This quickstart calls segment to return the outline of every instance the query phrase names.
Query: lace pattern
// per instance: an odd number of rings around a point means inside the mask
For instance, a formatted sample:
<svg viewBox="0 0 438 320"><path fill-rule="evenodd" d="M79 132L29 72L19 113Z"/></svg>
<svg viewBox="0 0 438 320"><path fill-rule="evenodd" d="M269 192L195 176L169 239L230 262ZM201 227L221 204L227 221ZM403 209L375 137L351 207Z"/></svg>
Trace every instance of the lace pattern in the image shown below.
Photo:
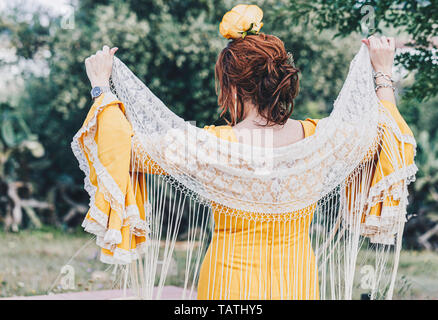
<svg viewBox="0 0 438 320"><path fill-rule="evenodd" d="M310 206L339 186L360 163L378 139L378 125L384 123L390 123L391 130L401 139L413 141L400 133L397 127L387 114L381 112L381 106L375 94L371 68L367 49L363 46L351 64L347 79L334 105L334 109L329 117L319 121L314 135L289 146L269 149L225 141L214 136L204 130L193 126L174 114L119 60L115 60L112 76L112 82L115 94L125 103L127 116L135 133L133 147L140 161L150 158L165 172L201 198L216 202L230 208L251 212L276 214L292 212Z"/></svg>
<svg viewBox="0 0 438 320"><path fill-rule="evenodd" d="M186 256L185 286L191 273L191 262L198 266L202 255L200 248L193 261L194 247L203 248L202 241L210 238L196 233L200 220L203 227L210 226L209 219L214 219L214 226L238 230L247 226L255 236L255 225L266 230L266 244L278 243L288 250L290 241L299 246L310 240L309 252L314 245L316 263L321 271L321 293L338 287L339 293L332 296L351 298L356 269L361 262L356 259L366 236L373 243L383 244L375 249L376 256L388 253L386 245L400 244L400 231L406 219L407 185L415 179L417 167L405 159L404 147L416 146L414 137L403 133L392 116L379 101L375 95L371 64L366 46L363 46L351 63L347 78L329 117L319 120L313 135L294 144L279 148L259 147L227 141L186 122L171 112L120 60L115 59L111 80L113 91L124 104L127 117L133 130L131 157L132 180L137 179L136 167L146 178L142 199L148 199L144 205L146 217L141 219L138 204L125 206L125 196L99 160L97 146L94 140L98 115L114 96L107 96L96 109L90 120L75 137L72 147L86 176L85 187L90 195L90 218L83 221L85 230L96 235L96 242L100 247L111 250L112 256L102 252L101 261L112 264L129 264L144 255L146 283L144 287L152 294L155 283L158 258L163 260L158 288L163 286L171 261L180 226L184 223L188 224ZM108 216L95 206L94 198L97 191L103 193L105 199L130 228L130 235L146 236L147 240L133 249L121 249L122 235L119 230L108 229ZM98 175L97 186L90 181L87 157ZM296 234L304 234L303 238L290 240L286 227L294 229ZM227 249L223 246L222 255L233 255L234 245L230 242ZM391 268L391 285L387 292L392 293L395 277L395 268ZM398 260L401 245L394 245L394 261ZM383 272L386 262L376 261L375 267ZM380 202L383 206L379 215L372 208ZM227 233L221 229L214 234L219 238ZM247 232L247 250L253 243ZM382 167L379 157L390 163ZM377 292L378 284L373 283L373 295ZM229 238L235 237L237 232L229 232ZM389 207L387 199L396 200ZM222 279L221 286L229 280ZM331 270L335 265L339 272ZM330 288L324 288L330 282Z"/></svg>
<svg viewBox="0 0 438 320"><path fill-rule="evenodd" d="M78 160L80 169L85 173L84 186L90 197L89 209L89 216L94 220L84 219L82 226L86 231L102 238L98 243L103 248L107 248L119 243L123 240L120 230L107 229L109 217L98 208L95 203L95 197L98 190L103 194L104 198L110 205L111 209L119 215L120 220L129 223L131 231L136 235L141 236L145 236L148 231L148 227L145 221L141 220L137 206L133 205L125 208L125 195L100 161L98 155L97 145L94 138L97 130L97 115L109 104L117 101L116 97L111 93L103 96L101 103L96 109L89 122L78 131L74 137L71 145L73 152ZM90 160L97 175L97 187L90 181L90 172L86 155ZM85 145L81 146L80 140L82 137Z"/></svg>

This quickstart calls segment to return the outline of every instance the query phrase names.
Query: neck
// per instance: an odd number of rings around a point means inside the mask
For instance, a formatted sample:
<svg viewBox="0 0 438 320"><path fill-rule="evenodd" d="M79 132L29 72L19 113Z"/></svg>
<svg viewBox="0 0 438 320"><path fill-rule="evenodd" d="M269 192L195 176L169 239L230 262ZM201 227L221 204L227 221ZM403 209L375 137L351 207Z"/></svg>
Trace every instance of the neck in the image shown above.
<svg viewBox="0 0 438 320"><path fill-rule="evenodd" d="M245 104L244 102L244 111L243 120L242 120L237 124L234 126L243 126L248 128L250 127L254 128L258 128L267 124L265 118L259 114L257 108L254 104L250 102L246 102ZM268 125L270 125L269 122Z"/></svg>

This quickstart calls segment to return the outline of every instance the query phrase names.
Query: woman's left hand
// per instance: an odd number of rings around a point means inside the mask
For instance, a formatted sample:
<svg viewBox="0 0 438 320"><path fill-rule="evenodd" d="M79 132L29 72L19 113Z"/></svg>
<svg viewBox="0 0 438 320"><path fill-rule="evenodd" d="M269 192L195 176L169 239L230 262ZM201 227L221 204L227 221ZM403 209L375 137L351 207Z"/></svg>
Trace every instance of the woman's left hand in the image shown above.
<svg viewBox="0 0 438 320"><path fill-rule="evenodd" d="M86 72L89 79L92 87L100 86L99 87L109 86L109 79L111 75L114 55L118 48L116 47L110 49L109 47L105 45L102 50L97 51L95 54L85 59Z"/></svg>
<svg viewBox="0 0 438 320"><path fill-rule="evenodd" d="M367 39L363 39L362 42L368 47L370 54L370 58L373 68L375 72L382 72L391 76L394 61L395 49L395 39L391 37L387 37L383 36L379 38L372 35Z"/></svg>

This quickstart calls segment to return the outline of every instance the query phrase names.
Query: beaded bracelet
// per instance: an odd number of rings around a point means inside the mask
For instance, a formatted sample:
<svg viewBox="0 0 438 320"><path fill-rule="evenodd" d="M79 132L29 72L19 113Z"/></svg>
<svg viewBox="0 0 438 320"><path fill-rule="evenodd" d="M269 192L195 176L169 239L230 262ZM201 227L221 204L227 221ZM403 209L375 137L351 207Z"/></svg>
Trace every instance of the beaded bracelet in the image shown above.
<svg viewBox="0 0 438 320"><path fill-rule="evenodd" d="M392 82L393 84L394 82L394 81L389 75L384 73L380 71L379 71L374 74L374 77L375 81L378 77L382 77L387 80Z"/></svg>
<svg viewBox="0 0 438 320"><path fill-rule="evenodd" d="M390 88L394 91L395 91L395 87L393 85L389 84L377 84L375 88L376 93L378 89L383 88Z"/></svg>

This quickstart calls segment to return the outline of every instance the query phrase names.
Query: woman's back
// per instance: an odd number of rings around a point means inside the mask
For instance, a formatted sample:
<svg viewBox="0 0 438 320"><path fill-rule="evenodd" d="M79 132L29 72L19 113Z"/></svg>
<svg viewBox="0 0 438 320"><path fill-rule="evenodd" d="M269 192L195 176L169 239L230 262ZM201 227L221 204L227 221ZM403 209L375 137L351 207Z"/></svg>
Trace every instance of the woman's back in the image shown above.
<svg viewBox="0 0 438 320"><path fill-rule="evenodd" d="M280 147L292 144L303 139L304 139L304 130L300 121L290 119L283 125L264 126L246 119L232 127L232 130L238 142L255 146L266 147Z"/></svg>
<svg viewBox="0 0 438 320"><path fill-rule="evenodd" d="M397 264L407 203L407 186L417 170L413 162L415 143L412 133L397 111L390 76L394 51L394 40L370 38L366 44L371 47L369 52L363 47L352 62L349 74L331 116L318 123L314 120L298 121L290 119L299 90L298 71L280 39L259 33L262 15L258 7L242 5L229 14L221 29L229 26L236 16L248 12L257 17L255 33L235 32L232 40L220 54L215 68L219 90L219 104L233 126L206 127L215 137L189 125L174 114L118 59L111 70L114 51L107 47L85 61L92 86L109 86L109 75L120 100L101 90L83 126L75 136L72 147L86 175L85 186L90 195L90 208L83 227L97 236L96 243L102 247L101 261L128 264L142 256L144 269L131 278L140 281L144 297L154 297L154 285L159 274L158 298L166 281L173 257L180 256L174 249L182 226L187 227L185 248L184 295L190 286L190 297L199 279L198 298L228 298L351 299L358 284L355 275L361 265L371 263L379 275L370 288L372 297L380 297L384 291L391 297L396 277L395 268L385 277L390 246L397 239L392 264ZM358 255L360 247L377 258L373 261ZM290 146L276 150L249 146ZM376 73L373 79L369 57ZM295 143L313 134L308 140ZM376 96L390 105L377 101ZM130 124L124 116L126 110ZM206 244L209 248L204 257Z"/></svg>
<svg viewBox="0 0 438 320"><path fill-rule="evenodd" d="M197 299L206 299L319 299L318 277L314 252L311 245L311 239L309 232L315 208L314 204L302 209L282 216L282 220L263 218L259 215L237 210L229 210L220 204L212 203L212 210L214 221L214 231L207 251L200 269ZM249 121L244 121L233 127L229 126L208 126L203 128L221 139L230 141L256 145L261 142L267 142L256 138L264 136L268 139L272 138L274 148L296 142L314 133L315 122L311 120L299 121L290 119L284 126L261 127Z"/></svg>

